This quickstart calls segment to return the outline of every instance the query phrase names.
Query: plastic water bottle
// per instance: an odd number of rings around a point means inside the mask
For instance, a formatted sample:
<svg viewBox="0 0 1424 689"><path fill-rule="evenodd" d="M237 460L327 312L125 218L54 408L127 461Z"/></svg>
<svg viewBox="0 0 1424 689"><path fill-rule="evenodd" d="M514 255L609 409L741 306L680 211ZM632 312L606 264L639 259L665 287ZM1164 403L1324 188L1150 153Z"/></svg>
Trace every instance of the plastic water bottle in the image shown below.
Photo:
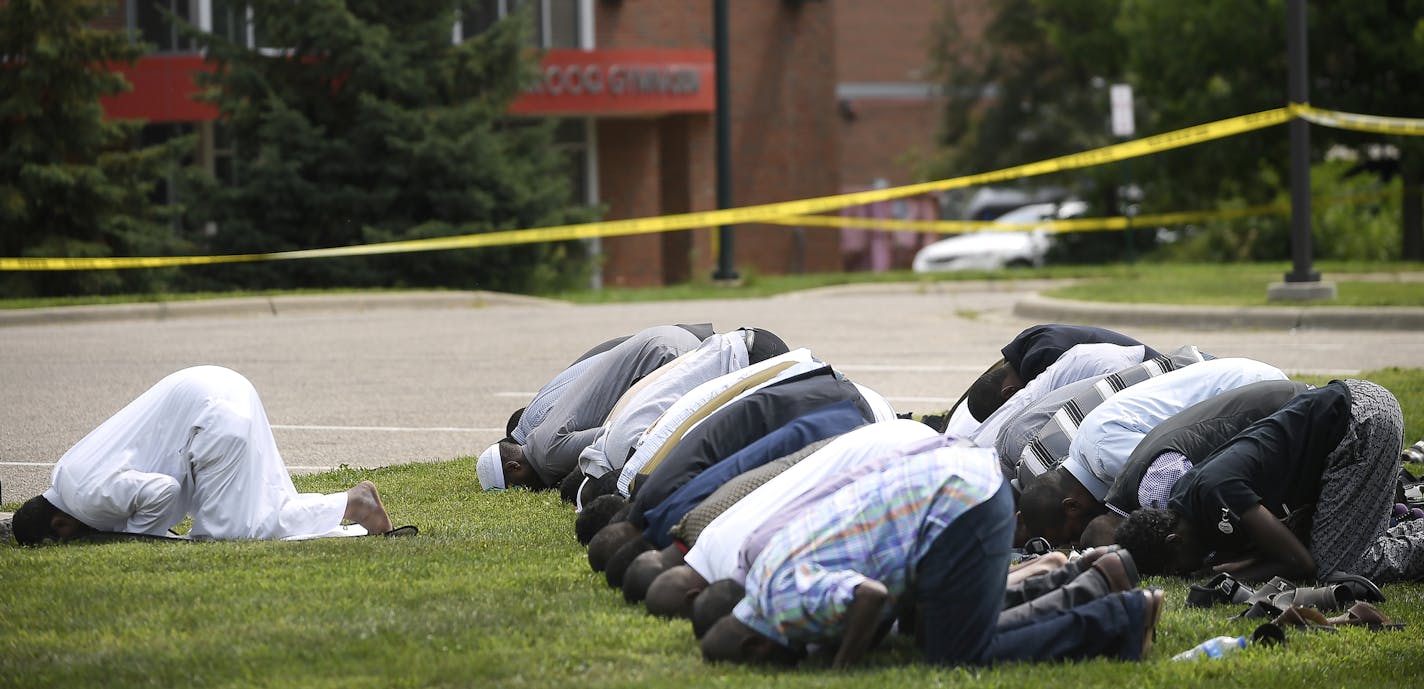
<svg viewBox="0 0 1424 689"><path fill-rule="evenodd" d="M1248 646L1246 637L1219 636L1202 642L1196 646L1173 657L1177 661L1198 659L1203 657L1216 659Z"/></svg>

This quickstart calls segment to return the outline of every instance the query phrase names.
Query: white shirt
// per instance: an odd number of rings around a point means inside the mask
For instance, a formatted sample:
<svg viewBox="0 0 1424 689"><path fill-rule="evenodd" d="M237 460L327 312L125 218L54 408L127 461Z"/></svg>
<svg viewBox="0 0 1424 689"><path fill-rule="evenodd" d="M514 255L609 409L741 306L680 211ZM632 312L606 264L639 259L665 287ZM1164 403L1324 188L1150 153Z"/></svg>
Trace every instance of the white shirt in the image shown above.
<svg viewBox="0 0 1424 689"><path fill-rule="evenodd" d="M1045 395L1061 387L1084 379L1113 373L1141 363L1145 354L1145 346L1126 346L1104 343L1077 344L1066 351L1042 373L1026 384L983 422L970 440L975 446L991 448L996 447L998 436L1008 422Z"/></svg>
<svg viewBox="0 0 1424 689"><path fill-rule="evenodd" d="M583 473L592 478L598 478L610 471L619 470L623 467L632 447L653 422L685 394L705 382L744 368L749 364L744 330L710 336L696 349L686 353L653 373L658 377L647 385L638 385L630 389L614 408L613 412L592 444L581 452L578 463Z"/></svg>
<svg viewBox="0 0 1424 689"><path fill-rule="evenodd" d="M1165 419L1197 403L1243 385L1264 380L1284 380L1288 377L1277 368L1261 362L1244 358L1220 358L1193 364L1144 381L1114 394L1085 416L1071 444L1064 466L1101 502L1134 449L1144 436Z"/></svg>
<svg viewBox="0 0 1424 689"><path fill-rule="evenodd" d="M746 538L785 504L832 477L859 466L869 458L891 452L897 447L934 437L937 432L922 423L901 418L867 425L843 434L745 496L709 523L702 531L693 547L685 554L684 561L709 582L727 578L743 582L746 572L739 567L739 553Z"/></svg>
<svg viewBox="0 0 1424 689"><path fill-rule="evenodd" d="M981 425L969 411L967 403L961 403L954 409L945 431L945 435L956 438L970 438Z"/></svg>
<svg viewBox="0 0 1424 689"><path fill-rule="evenodd" d="M323 534L338 528L345 510L347 494L297 494L275 444L267 417L252 384L235 371L216 366L198 366L170 374L87 435L63 455L53 470L51 488L43 494L58 508L97 530L161 535L191 514L193 521L190 537L218 539L272 539Z"/></svg>

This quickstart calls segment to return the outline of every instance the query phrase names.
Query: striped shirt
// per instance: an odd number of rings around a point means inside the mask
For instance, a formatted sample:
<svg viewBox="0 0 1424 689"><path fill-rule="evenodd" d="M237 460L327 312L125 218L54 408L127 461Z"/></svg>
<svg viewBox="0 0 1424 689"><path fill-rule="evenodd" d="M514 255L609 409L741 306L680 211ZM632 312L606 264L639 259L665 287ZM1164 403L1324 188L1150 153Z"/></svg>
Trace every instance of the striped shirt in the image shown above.
<svg viewBox="0 0 1424 689"><path fill-rule="evenodd" d="M995 494L1003 480L992 448L939 447L915 454L851 483L807 509L777 533L753 563L746 577L746 595L732 613L747 626L786 647L836 640L857 585L870 578L882 582L891 595L885 607L887 616L911 582L915 566L945 528L961 515Z"/></svg>

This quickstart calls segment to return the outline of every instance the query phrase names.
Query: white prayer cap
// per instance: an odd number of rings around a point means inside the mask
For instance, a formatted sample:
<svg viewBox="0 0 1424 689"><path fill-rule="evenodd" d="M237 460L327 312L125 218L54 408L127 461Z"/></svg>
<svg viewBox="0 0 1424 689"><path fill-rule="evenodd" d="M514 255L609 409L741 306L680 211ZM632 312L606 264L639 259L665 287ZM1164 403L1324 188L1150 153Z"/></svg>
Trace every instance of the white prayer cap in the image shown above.
<svg viewBox="0 0 1424 689"><path fill-rule="evenodd" d="M478 479L483 490L502 489L506 487L500 455L499 443L494 443L479 455L476 465Z"/></svg>

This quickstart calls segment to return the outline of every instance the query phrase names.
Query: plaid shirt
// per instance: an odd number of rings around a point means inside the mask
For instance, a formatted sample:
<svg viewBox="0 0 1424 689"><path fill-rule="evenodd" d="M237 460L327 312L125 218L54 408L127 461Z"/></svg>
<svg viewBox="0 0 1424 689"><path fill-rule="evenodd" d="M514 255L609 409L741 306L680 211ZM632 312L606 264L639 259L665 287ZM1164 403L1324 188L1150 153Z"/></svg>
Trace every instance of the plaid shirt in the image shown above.
<svg viewBox="0 0 1424 689"><path fill-rule="evenodd" d="M1167 509L1173 486L1193 465L1185 455L1174 451L1165 451L1158 455L1144 475L1139 485L1138 497L1139 505L1144 509Z"/></svg>
<svg viewBox="0 0 1424 689"><path fill-rule="evenodd" d="M746 580L746 597L735 607L734 616L754 630L788 647L838 639L843 618L857 585L869 578L882 582L890 593L886 614L910 584L914 568L943 530L962 514L992 496L1003 482L994 451L986 448L939 447L895 461L882 472L867 475L813 505L778 532L753 563Z"/></svg>

